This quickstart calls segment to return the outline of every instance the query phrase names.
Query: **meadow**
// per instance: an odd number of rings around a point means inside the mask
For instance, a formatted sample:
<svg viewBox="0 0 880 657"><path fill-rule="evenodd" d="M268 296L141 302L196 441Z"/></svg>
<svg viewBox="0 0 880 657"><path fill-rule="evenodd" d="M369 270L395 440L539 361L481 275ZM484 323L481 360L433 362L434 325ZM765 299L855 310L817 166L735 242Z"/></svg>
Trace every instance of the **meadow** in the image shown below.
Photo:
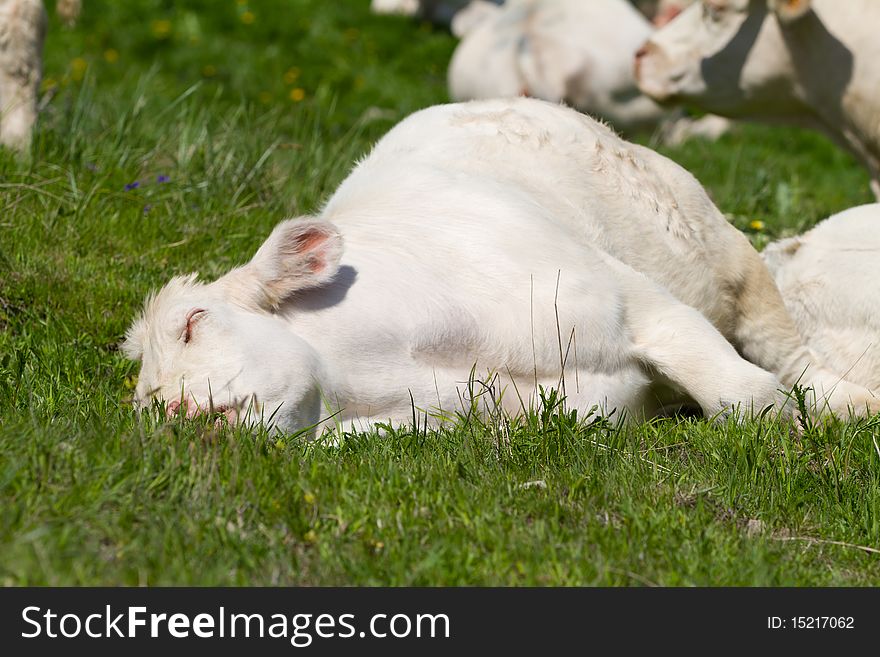
<svg viewBox="0 0 880 657"><path fill-rule="evenodd" d="M880 583L880 419L808 423L798 434L765 418L740 424L679 417L624 428L612 418L578 417L548 391L542 405L520 421L469 418L431 432L415 423L378 434L347 435L335 445L187 420L137 416L129 404L138 366L122 357L117 346L146 293L177 273L197 271L209 279L248 259L278 220L315 210L377 138L411 111L447 100L444 69L456 42L446 31L403 19L370 16L367 0L125 0L88 0L78 26L65 30L52 15L45 61L43 108L29 163L0 150L0 584L11 585L874 585ZM802 231L834 212L871 200L866 172L823 137L796 129L743 125L714 144L697 140L676 148L657 147L651 135L636 135L695 173L724 213L761 248L768 240Z"/></svg>

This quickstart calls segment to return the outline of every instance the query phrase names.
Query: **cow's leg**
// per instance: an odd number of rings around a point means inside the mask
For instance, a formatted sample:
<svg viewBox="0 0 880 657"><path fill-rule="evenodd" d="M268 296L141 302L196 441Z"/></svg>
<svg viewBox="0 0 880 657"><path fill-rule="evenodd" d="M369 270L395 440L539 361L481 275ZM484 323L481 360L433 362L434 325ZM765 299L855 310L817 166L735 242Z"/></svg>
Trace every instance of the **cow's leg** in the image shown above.
<svg viewBox="0 0 880 657"><path fill-rule="evenodd" d="M33 126L37 116L37 102L41 73L42 48L46 26L46 16L42 3L37 0L17 0L6 5L0 16L0 84L0 143L23 152L29 148Z"/></svg>
<svg viewBox="0 0 880 657"><path fill-rule="evenodd" d="M27 152L30 146L32 130L37 117L36 90L36 84L28 80L23 80L13 75L7 75L5 71L0 71L0 101L2 105L0 109L0 144L23 153Z"/></svg>
<svg viewBox="0 0 880 657"><path fill-rule="evenodd" d="M880 179L874 178L870 181L870 187L875 196L875 199L880 203Z"/></svg>
<svg viewBox="0 0 880 657"><path fill-rule="evenodd" d="M679 388L699 405L708 417L736 409L749 413L756 413L773 404L780 412L789 402L781 384L775 375L743 359L732 346L701 313L677 300L663 290L655 287L639 290L628 299L627 314L629 328L637 356L646 367Z"/></svg>
<svg viewBox="0 0 880 657"><path fill-rule="evenodd" d="M750 247L742 251L742 260L746 265L737 297L737 311L732 339L742 354L750 361L776 374L788 389L796 384L812 389L809 401L815 412L822 413L829 409L838 414L848 414L850 410L860 414L880 412L880 397L868 389L845 380L844 373L834 373L825 368L816 354L807 347L787 309L770 273L757 253Z"/></svg>

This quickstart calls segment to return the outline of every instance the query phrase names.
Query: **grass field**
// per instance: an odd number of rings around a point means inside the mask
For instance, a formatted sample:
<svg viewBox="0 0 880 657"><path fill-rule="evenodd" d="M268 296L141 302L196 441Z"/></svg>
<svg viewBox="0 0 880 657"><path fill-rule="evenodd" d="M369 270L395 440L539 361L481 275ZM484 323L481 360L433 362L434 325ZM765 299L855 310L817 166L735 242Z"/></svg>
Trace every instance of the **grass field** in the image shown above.
<svg viewBox="0 0 880 657"><path fill-rule="evenodd" d="M873 585L880 583L880 556L857 546L880 548L880 419L821 424L796 437L768 422L714 425L698 419L666 420L624 429L599 418L574 418L550 399L542 410L504 430L490 422L461 423L434 433L401 426L385 435L348 436L336 447L184 421L138 418L127 403L138 367L121 356L116 346L146 293L175 274L196 270L209 279L248 258L280 218L314 210L376 139L412 110L446 100L445 67L455 43L447 33L400 19L371 17L365 0L187 0L87 0L80 25L68 32L52 17L45 64L45 105L29 164L0 151L0 582L5 584L600 585ZM743 126L717 143L696 142L662 151L691 170L756 245L806 228L833 212L870 200L866 173L822 137L791 129Z"/></svg>

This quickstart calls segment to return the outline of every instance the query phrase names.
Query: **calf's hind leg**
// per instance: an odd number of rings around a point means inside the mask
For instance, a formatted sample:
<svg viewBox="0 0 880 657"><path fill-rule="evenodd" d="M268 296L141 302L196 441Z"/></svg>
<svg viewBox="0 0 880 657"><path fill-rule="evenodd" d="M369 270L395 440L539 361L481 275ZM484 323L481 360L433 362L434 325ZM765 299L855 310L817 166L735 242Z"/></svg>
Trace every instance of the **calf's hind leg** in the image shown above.
<svg viewBox="0 0 880 657"><path fill-rule="evenodd" d="M775 375L745 360L705 317L696 310L680 302L659 287L654 285L631 294L627 309L628 325L637 356L643 364L672 382L697 403L708 417L737 410L748 413L758 413L768 406L775 406L778 412L786 408L787 396L781 391L782 385Z"/></svg>

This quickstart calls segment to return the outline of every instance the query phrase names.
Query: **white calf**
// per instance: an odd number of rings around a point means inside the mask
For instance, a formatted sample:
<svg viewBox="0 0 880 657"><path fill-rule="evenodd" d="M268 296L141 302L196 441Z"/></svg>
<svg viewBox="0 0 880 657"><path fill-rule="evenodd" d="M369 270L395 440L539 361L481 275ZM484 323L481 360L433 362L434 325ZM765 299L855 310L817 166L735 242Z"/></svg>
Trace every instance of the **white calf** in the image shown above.
<svg viewBox="0 0 880 657"><path fill-rule="evenodd" d="M331 415L345 426L367 426L381 421L402 422L412 417L411 403L436 417L460 409L470 373L495 377L504 405L512 411L533 400L538 386L563 386L570 405L647 417L670 405L695 402L710 416L734 407L759 408L781 401L777 389L803 378L832 409L880 410L872 393L823 368L803 344L762 261L745 238L725 221L693 176L657 153L619 139L608 128L570 109L530 98L435 106L412 115L387 134L345 180L318 216L281 222L249 263L208 284L177 278L151 298L127 334L125 353L142 361L135 402L142 407L155 397L193 413L210 408L250 420L260 416L287 430L310 426Z"/></svg>
<svg viewBox="0 0 880 657"><path fill-rule="evenodd" d="M556 102L564 101L575 108L610 121L617 129L625 131L654 127L669 114L639 91L634 80L633 61L635 53L652 34L653 29L649 21L625 0L510 0L500 7L483 2L474 2L453 19L453 31L462 38L449 65L448 77L450 96L456 100L481 99L527 95Z"/></svg>
<svg viewBox="0 0 880 657"><path fill-rule="evenodd" d="M850 380L872 389L880 389L880 229L880 204L870 204L850 209L830 217L802 236L778 241L768 246L761 254L776 281L787 307L803 337L824 363Z"/></svg>

